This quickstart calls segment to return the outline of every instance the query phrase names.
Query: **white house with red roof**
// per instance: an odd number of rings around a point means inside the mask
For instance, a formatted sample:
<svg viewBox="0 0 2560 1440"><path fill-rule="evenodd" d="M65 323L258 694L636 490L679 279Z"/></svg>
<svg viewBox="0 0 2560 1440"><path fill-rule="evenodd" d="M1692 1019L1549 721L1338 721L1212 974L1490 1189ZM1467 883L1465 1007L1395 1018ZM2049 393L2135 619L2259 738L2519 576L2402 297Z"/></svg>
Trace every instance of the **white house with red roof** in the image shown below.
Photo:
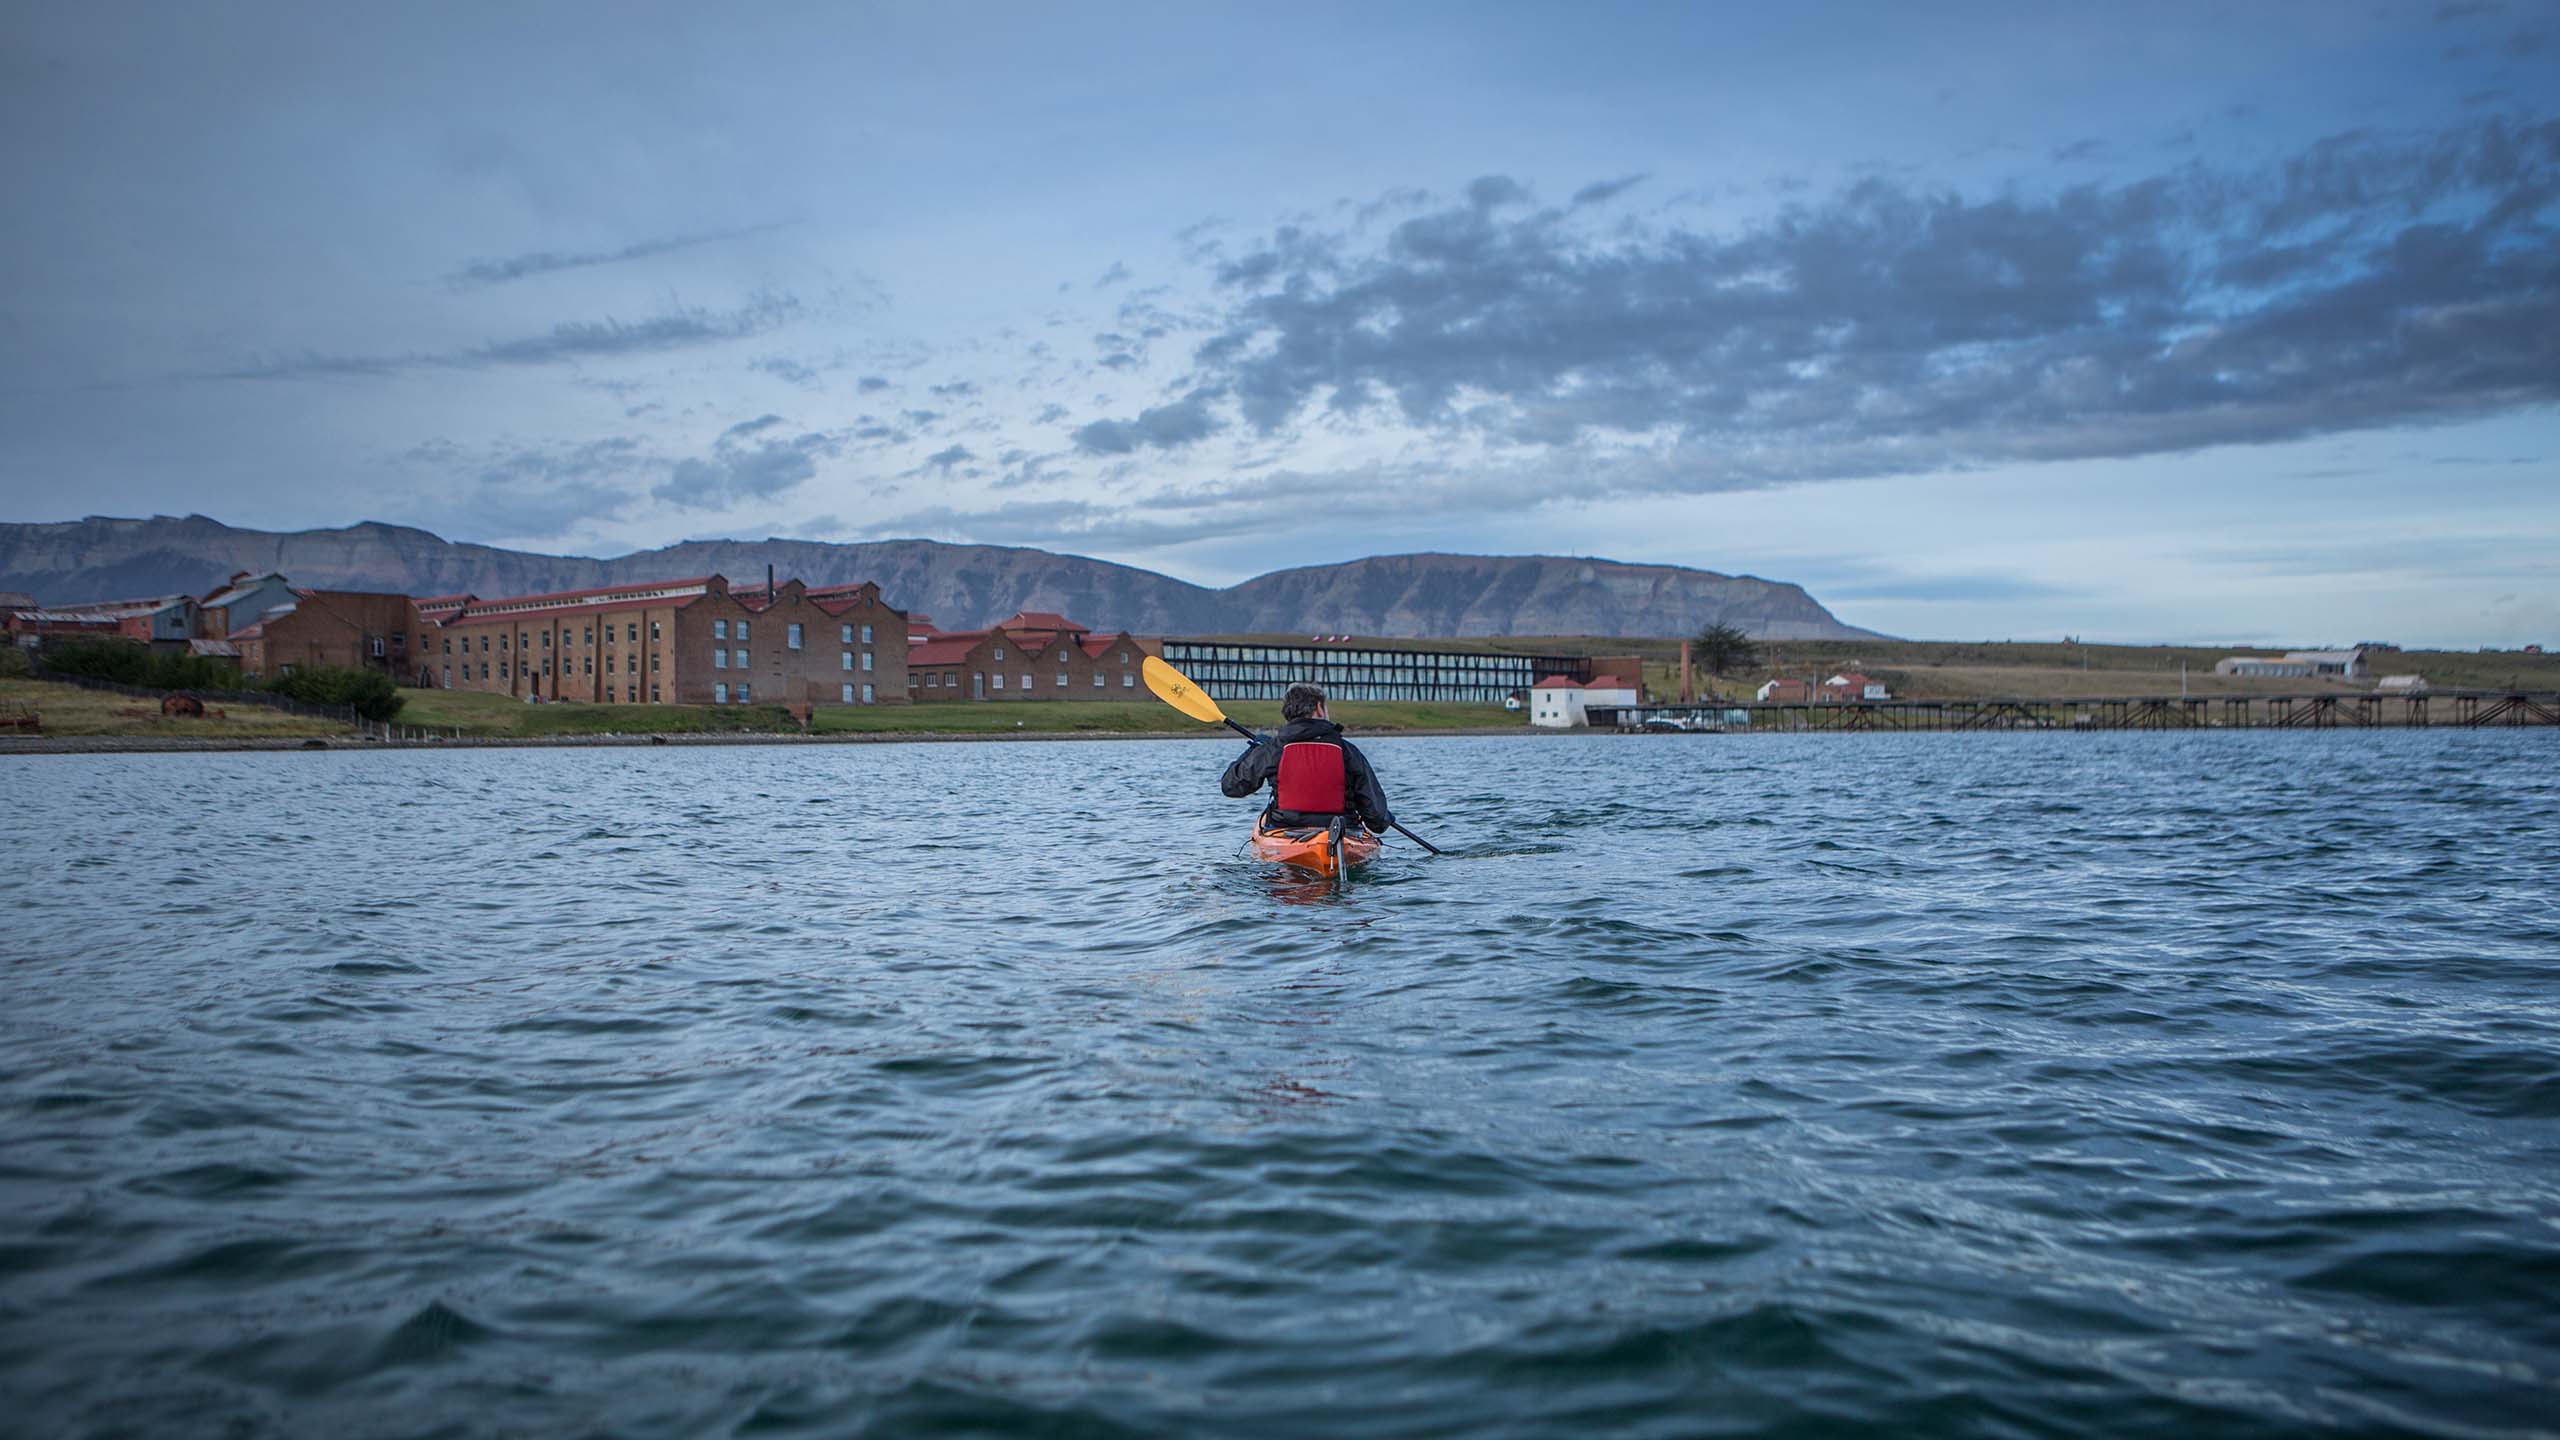
<svg viewBox="0 0 2560 1440"><path fill-rule="evenodd" d="M1630 707L1640 703L1641 689L1632 679L1603 673L1584 683L1565 676L1552 676L1539 680L1530 691L1530 724L1547 728L1571 728L1589 724L1588 711L1593 708Z"/></svg>

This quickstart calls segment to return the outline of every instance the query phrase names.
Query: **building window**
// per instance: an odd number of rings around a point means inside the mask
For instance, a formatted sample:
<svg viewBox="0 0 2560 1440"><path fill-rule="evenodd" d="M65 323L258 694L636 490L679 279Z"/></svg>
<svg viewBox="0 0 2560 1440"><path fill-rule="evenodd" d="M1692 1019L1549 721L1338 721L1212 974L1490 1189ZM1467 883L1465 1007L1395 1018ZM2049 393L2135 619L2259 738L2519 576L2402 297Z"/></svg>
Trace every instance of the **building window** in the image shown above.
<svg viewBox="0 0 2560 1440"><path fill-rule="evenodd" d="M658 673L661 668L661 654L653 652L650 658L650 669L652 673Z"/></svg>
<svg viewBox="0 0 2560 1440"><path fill-rule="evenodd" d="M449 636L443 638L442 649L442 653L449 655L453 652L452 638Z"/></svg>
<svg viewBox="0 0 2560 1440"><path fill-rule="evenodd" d="M487 633L483 633L479 638L481 639L481 650L485 654L490 650L490 637ZM467 647L468 638L466 636L465 641Z"/></svg>
<svg viewBox="0 0 2560 1440"><path fill-rule="evenodd" d="M650 624L650 637L653 642L662 640L661 622L654 620ZM636 624L635 626L635 639L636 637Z"/></svg>
<svg viewBox="0 0 2560 1440"><path fill-rule="evenodd" d="M875 694L873 685L866 683L861 686L861 702L865 704L874 703Z"/></svg>
<svg viewBox="0 0 2560 1440"><path fill-rule="evenodd" d="M727 636L727 622L722 619L714 619L712 629L713 638L726 640Z"/></svg>
<svg viewBox="0 0 2560 1440"><path fill-rule="evenodd" d="M1098 671L1093 674L1093 684L1095 688L1105 688L1106 677Z"/></svg>
<svg viewBox="0 0 2560 1440"><path fill-rule="evenodd" d="M1057 688L1065 688L1069 683L1069 674L1065 669L1061 669L1056 675L1055 684Z"/></svg>
<svg viewBox="0 0 2560 1440"><path fill-rule="evenodd" d="M484 660L481 665L480 677L484 682L490 679L490 663Z"/></svg>
<svg viewBox="0 0 2560 1440"><path fill-rule="evenodd" d="M924 677L923 682L924 688L939 688L939 673L929 672Z"/></svg>
<svg viewBox="0 0 2560 1440"><path fill-rule="evenodd" d="M453 676L452 667L448 664L442 668L442 682L445 688L450 688L453 684Z"/></svg>
<svg viewBox="0 0 2560 1440"><path fill-rule="evenodd" d="M1001 662L1005 657L1004 650L1000 645L993 649L992 659Z"/></svg>
<svg viewBox="0 0 2560 1440"><path fill-rule="evenodd" d="M616 657L608 653L605 658L605 672L609 675L616 673Z"/></svg>
<svg viewBox="0 0 2560 1440"><path fill-rule="evenodd" d="M786 640L787 648L794 650L799 650L803 648L803 626L798 623L787 624L786 633Z"/></svg>
<svg viewBox="0 0 2560 1440"><path fill-rule="evenodd" d="M861 656L861 669L865 672L870 672L874 670L874 657L872 652L865 651Z"/></svg>
<svg viewBox="0 0 2560 1440"><path fill-rule="evenodd" d="M737 686L736 693L736 700L740 705L751 703L751 688L748 684L742 683Z"/></svg>
<svg viewBox="0 0 2560 1440"><path fill-rule="evenodd" d="M659 686L654 684L650 688L650 699L654 702L658 701L661 697L661 691Z"/></svg>
<svg viewBox="0 0 2560 1440"><path fill-rule="evenodd" d="M551 648L551 635L547 632L543 632L541 636L542 646L546 651Z"/></svg>
<svg viewBox="0 0 2560 1440"><path fill-rule="evenodd" d="M854 702L854 686L850 683L846 683L841 686L841 694L842 702L849 704Z"/></svg>
<svg viewBox="0 0 2560 1440"><path fill-rule="evenodd" d="M627 627L627 639L629 643L636 644L639 638L638 631L638 626L636 622L632 622ZM637 699L636 695L632 698Z"/></svg>
<svg viewBox="0 0 2560 1440"><path fill-rule="evenodd" d="M866 624L861 627L860 643L866 646L872 645L874 641L873 626Z"/></svg>
<svg viewBox="0 0 2560 1440"><path fill-rule="evenodd" d="M727 668L727 653L725 649L713 650L715 668Z"/></svg>
<svg viewBox="0 0 2560 1440"><path fill-rule="evenodd" d="M847 645L853 644L854 628L850 623L841 626L840 643Z"/></svg>
<svg viewBox="0 0 2560 1440"><path fill-rule="evenodd" d="M1124 671L1122 679L1124 688L1134 688L1135 678L1133 673Z"/></svg>
<svg viewBox="0 0 2560 1440"><path fill-rule="evenodd" d="M592 655L582 656L582 673L591 676L594 672L594 659Z"/></svg>
<svg viewBox="0 0 2560 1440"><path fill-rule="evenodd" d="M993 677L992 689L1001 692L1005 687L1005 676L1001 673L996 673Z"/></svg>
<svg viewBox="0 0 2560 1440"><path fill-rule="evenodd" d="M1020 677L1022 690L1028 693L1033 687L1033 678L1030 674L1026 673Z"/></svg>
<svg viewBox="0 0 2560 1440"><path fill-rule="evenodd" d="M738 649L733 652L732 668L749 668L748 650Z"/></svg>
<svg viewBox="0 0 2560 1440"><path fill-rule="evenodd" d="M512 678L510 672L508 662L501 661L498 668L499 672L499 678L504 679Z"/></svg>
<svg viewBox="0 0 2560 1440"><path fill-rule="evenodd" d="M728 702L728 687L725 682L715 683L714 690L714 696L715 704L724 704Z"/></svg>
<svg viewBox="0 0 2560 1440"><path fill-rule="evenodd" d="M741 642L746 642L749 638L749 621L742 618L736 623L736 639Z"/></svg>
<svg viewBox="0 0 2560 1440"><path fill-rule="evenodd" d="M499 637L499 643L498 648L501 653L508 652L510 635L502 633Z"/></svg>
<svg viewBox="0 0 2560 1440"><path fill-rule="evenodd" d="M592 646L594 642L594 629L592 625L583 628L581 642L582 646Z"/></svg>
<svg viewBox="0 0 2560 1440"><path fill-rule="evenodd" d="M842 670L849 671L854 668L854 657L851 651L845 651L840 654Z"/></svg>

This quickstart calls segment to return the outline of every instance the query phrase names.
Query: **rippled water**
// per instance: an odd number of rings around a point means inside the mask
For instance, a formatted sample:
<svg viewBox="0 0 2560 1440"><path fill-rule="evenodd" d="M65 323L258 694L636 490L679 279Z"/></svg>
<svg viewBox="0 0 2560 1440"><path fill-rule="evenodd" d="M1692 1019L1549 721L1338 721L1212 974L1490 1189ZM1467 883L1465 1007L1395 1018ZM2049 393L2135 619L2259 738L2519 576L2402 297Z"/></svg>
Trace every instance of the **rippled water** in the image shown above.
<svg viewBox="0 0 2560 1440"><path fill-rule="evenodd" d="M2560 1418L2560 734L1382 739L1369 747L1403 816L1450 857L1402 847L1339 893L1237 859L1247 809L1215 794L1229 745L1149 743L47 758L0 762L0 1430L36 1434L1594 1434L2547 1432Z"/></svg>

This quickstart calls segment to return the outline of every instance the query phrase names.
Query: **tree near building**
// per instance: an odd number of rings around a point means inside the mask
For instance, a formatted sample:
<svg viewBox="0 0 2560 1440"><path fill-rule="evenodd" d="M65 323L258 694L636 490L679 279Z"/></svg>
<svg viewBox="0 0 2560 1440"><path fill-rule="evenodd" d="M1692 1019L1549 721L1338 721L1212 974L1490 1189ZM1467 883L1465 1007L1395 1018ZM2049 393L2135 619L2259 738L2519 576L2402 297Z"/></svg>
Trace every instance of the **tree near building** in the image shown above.
<svg viewBox="0 0 2560 1440"><path fill-rule="evenodd" d="M1747 668L1757 663L1759 656L1758 646L1739 627L1716 622L1705 627L1692 641L1693 656L1710 674L1721 678L1733 669Z"/></svg>

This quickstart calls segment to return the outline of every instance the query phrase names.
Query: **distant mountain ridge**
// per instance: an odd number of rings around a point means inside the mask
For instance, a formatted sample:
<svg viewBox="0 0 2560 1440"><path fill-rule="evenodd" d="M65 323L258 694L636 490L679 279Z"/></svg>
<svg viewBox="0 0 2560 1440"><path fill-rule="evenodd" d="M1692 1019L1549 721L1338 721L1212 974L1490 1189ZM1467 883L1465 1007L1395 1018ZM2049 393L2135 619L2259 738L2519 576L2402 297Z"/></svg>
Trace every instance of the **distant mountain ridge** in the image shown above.
<svg viewBox="0 0 2560 1440"><path fill-rule="evenodd" d="M279 571L304 586L398 591L420 596L469 592L487 596L560 590L714 573L760 583L767 567L815 585L875 580L893 605L926 613L945 628L975 627L1019 610L1055 610L1100 628L1151 634L1312 633L1421 637L1516 635L1681 636L1721 621L1768 640L1873 638L1876 633L1843 624L1797 585L1681 567L1550 556L1393 555L1271 572L1222 590L1129 566L1037 549L908 540L838 543L788 539L691 541L610 559L544 555L445 540L425 530L370 521L335 529L274 532L237 528L197 515L132 519L93 516L74 522L0 523L0 590L24 590L49 603L206 590L238 570Z"/></svg>

